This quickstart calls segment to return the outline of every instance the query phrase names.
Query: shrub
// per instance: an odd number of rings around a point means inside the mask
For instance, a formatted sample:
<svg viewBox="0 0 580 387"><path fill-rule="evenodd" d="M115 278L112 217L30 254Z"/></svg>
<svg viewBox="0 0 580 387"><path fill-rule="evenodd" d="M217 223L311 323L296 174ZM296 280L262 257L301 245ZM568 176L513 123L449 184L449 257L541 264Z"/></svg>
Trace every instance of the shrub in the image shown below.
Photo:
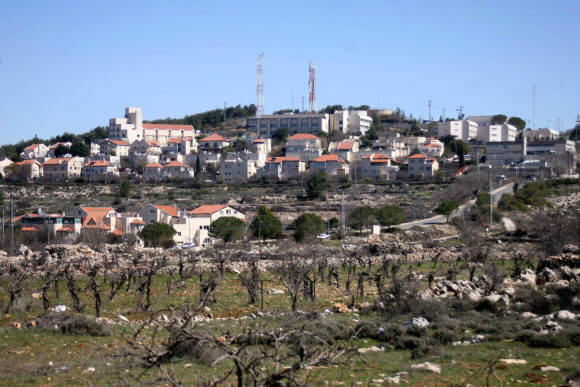
<svg viewBox="0 0 580 387"><path fill-rule="evenodd" d="M108 327L102 323L97 322L97 321L94 317L86 315L76 315L72 316L62 323L60 327L62 333L76 335L105 336L109 336L111 333Z"/></svg>
<svg viewBox="0 0 580 387"><path fill-rule="evenodd" d="M541 348L567 348L572 346L572 343L567 333L563 332L546 334L537 334L530 331L522 331L516 338L516 340L522 342L527 343L530 347Z"/></svg>
<svg viewBox="0 0 580 387"><path fill-rule="evenodd" d="M423 337L427 335L427 330L424 328L420 327L416 325L412 325L408 327L407 328L406 333L411 336L418 337Z"/></svg>
<svg viewBox="0 0 580 387"><path fill-rule="evenodd" d="M544 295L540 292L529 286L521 286L516 289L516 292L514 298L514 302L520 302L523 304L520 310L526 311L530 311L537 314L548 314L554 311L555 305Z"/></svg>
<svg viewBox="0 0 580 387"><path fill-rule="evenodd" d="M443 345L446 345L459 340L459 335L456 333L446 328L441 328L436 330L433 334L433 338L438 342Z"/></svg>

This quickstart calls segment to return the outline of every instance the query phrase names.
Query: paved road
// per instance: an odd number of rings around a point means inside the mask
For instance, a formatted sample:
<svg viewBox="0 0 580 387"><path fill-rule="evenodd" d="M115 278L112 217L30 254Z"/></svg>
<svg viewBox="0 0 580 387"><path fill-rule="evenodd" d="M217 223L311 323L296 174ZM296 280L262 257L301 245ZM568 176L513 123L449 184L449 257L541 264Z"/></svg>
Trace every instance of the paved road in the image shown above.
<svg viewBox="0 0 580 387"><path fill-rule="evenodd" d="M447 216L442 215L439 215L429 218L403 223L393 227L404 230L409 229L416 226L427 226L437 224L443 224L447 222ZM495 204L499 200L504 193L513 193L513 183L509 183L505 185L492 190L493 199ZM465 209L469 208L475 204L475 200L471 200L466 203L460 206L457 211L450 216L450 218L456 217L461 215Z"/></svg>

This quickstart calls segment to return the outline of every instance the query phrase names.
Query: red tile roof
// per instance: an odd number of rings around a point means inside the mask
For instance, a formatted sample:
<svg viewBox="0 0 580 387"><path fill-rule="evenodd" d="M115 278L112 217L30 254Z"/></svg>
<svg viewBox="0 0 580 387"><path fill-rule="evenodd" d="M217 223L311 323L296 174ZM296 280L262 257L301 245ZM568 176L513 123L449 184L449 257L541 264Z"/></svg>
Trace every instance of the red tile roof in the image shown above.
<svg viewBox="0 0 580 387"><path fill-rule="evenodd" d="M226 141L230 141L218 134L211 134L211 135L204 138L200 140L200 142L204 142L219 141L223 142Z"/></svg>
<svg viewBox="0 0 580 387"><path fill-rule="evenodd" d="M174 137L176 138L172 138L167 141L168 144L180 144L182 140L182 138L178 137Z"/></svg>
<svg viewBox="0 0 580 387"><path fill-rule="evenodd" d="M24 165L30 165L34 164L43 165L40 163L35 159L27 159L29 160L24 160L20 162L15 163L15 165L19 166Z"/></svg>
<svg viewBox="0 0 580 387"><path fill-rule="evenodd" d="M318 162L329 162L331 161L343 163L346 162L343 160L338 156L334 154L329 154L327 155L323 155L313 160L313 161Z"/></svg>
<svg viewBox="0 0 580 387"><path fill-rule="evenodd" d="M226 205L203 205L189 212L190 214L194 215L198 215L202 214L205 215L212 214L225 208L229 206Z"/></svg>
<svg viewBox="0 0 580 387"><path fill-rule="evenodd" d="M32 151L36 149L41 144L32 144L28 146L23 149L25 151Z"/></svg>
<svg viewBox="0 0 580 387"><path fill-rule="evenodd" d="M169 124L159 124L147 123L143 123L142 125L144 129L151 129L166 130L170 129L171 130L176 130L193 131L193 126L189 125Z"/></svg>
<svg viewBox="0 0 580 387"><path fill-rule="evenodd" d="M287 162L294 161L292 162L300 161L302 161L301 160L295 157L285 156L279 156L277 157L271 157L267 159L266 163L276 163Z"/></svg>
<svg viewBox="0 0 580 387"><path fill-rule="evenodd" d="M319 139L318 137L311 134L298 133L288 138L288 140L298 140L315 139Z"/></svg>
<svg viewBox="0 0 580 387"><path fill-rule="evenodd" d="M127 146L130 144L126 141L118 140L111 140L109 139L105 141L108 142L115 144L119 146Z"/></svg>
<svg viewBox="0 0 580 387"><path fill-rule="evenodd" d="M65 162L67 162L71 160L70 158L53 158L46 161L45 161L43 165L59 165Z"/></svg>
<svg viewBox="0 0 580 387"><path fill-rule="evenodd" d="M407 158L410 159L424 159L432 161L436 160L432 158L430 158L422 154L416 154Z"/></svg>
<svg viewBox="0 0 580 387"><path fill-rule="evenodd" d="M160 145L157 141L151 140L145 140L146 142L149 146L160 147Z"/></svg>
<svg viewBox="0 0 580 387"><path fill-rule="evenodd" d="M430 143L431 144L426 144L425 147L435 147L440 148L441 146L440 144Z"/></svg>
<svg viewBox="0 0 580 387"><path fill-rule="evenodd" d="M147 223L140 219L136 219L132 221L131 224L140 225L144 225Z"/></svg>
<svg viewBox="0 0 580 387"><path fill-rule="evenodd" d="M255 143L264 143L264 140L260 138L261 139L256 139L252 142Z"/></svg>
<svg viewBox="0 0 580 387"><path fill-rule="evenodd" d="M109 229L109 226L104 224L104 219L110 211L114 211L114 209L109 207L80 207L88 214L83 220L83 228Z"/></svg>
<svg viewBox="0 0 580 387"><path fill-rule="evenodd" d="M162 165L158 163L154 162L155 163L151 163L144 166L144 168L163 168L163 165Z"/></svg>
<svg viewBox="0 0 580 387"><path fill-rule="evenodd" d="M39 228L32 226L25 226L20 229L24 232L38 232L39 230Z"/></svg>
<svg viewBox="0 0 580 387"><path fill-rule="evenodd" d="M343 142L339 144L337 148L339 150L352 150L354 147L355 143L353 142Z"/></svg>
<svg viewBox="0 0 580 387"><path fill-rule="evenodd" d="M105 161L95 160L96 161L91 161L85 164L84 166L86 167L90 167L95 166L93 167L105 166L109 166L111 165L109 161Z"/></svg>
<svg viewBox="0 0 580 387"><path fill-rule="evenodd" d="M184 167L184 164L178 161L172 161L168 163L167 162L166 167Z"/></svg>
<svg viewBox="0 0 580 387"><path fill-rule="evenodd" d="M55 231L59 232L74 232L74 228L70 226L66 226L62 227L59 229Z"/></svg>
<svg viewBox="0 0 580 387"><path fill-rule="evenodd" d="M109 233L112 235L119 236L123 236L125 235L125 231L124 233L123 231L118 229L115 229Z"/></svg>
<svg viewBox="0 0 580 387"><path fill-rule="evenodd" d="M154 207L169 214L174 217L178 217L179 215L179 211L175 207L170 205L164 206L155 206L154 204Z"/></svg>

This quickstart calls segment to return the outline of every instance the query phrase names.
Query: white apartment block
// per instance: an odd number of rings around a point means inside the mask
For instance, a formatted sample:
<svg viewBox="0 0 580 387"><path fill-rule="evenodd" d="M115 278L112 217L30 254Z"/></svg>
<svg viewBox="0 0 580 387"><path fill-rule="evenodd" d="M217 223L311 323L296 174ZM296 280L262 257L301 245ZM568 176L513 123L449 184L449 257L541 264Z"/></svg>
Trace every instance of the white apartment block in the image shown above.
<svg viewBox="0 0 580 387"><path fill-rule="evenodd" d="M510 142L515 141L517 134L517 129L515 126L508 124L499 124L495 125L487 125L478 127L477 138L478 141L487 142Z"/></svg>
<svg viewBox="0 0 580 387"><path fill-rule="evenodd" d="M224 182L229 183L240 181L246 181L251 178L256 176L257 170L255 161L249 160L246 158L242 158L236 155L235 157L229 158L229 157L221 164L220 173L220 177Z"/></svg>
<svg viewBox="0 0 580 387"><path fill-rule="evenodd" d="M441 138L447 136L452 136L458 139L462 140L466 142L472 139L476 139L478 135L478 125L475 121L463 120L456 120L452 121L438 122L438 137Z"/></svg>
<svg viewBox="0 0 580 387"><path fill-rule="evenodd" d="M361 110L344 110L342 111L337 111L330 115L329 120L329 127L330 131L336 131L344 133L364 135L368 132L372 124L372 118L368 116L367 111Z"/></svg>
<svg viewBox="0 0 580 387"><path fill-rule="evenodd" d="M130 145L128 141L120 140L112 140L108 139L101 142L100 147L100 151L104 154L108 154L121 157L125 157L129 156Z"/></svg>
<svg viewBox="0 0 580 387"><path fill-rule="evenodd" d="M148 123L143 123L143 118L141 108L135 107L129 107L125 109L125 118L114 118L110 119L109 124L110 138L114 140L126 141L130 144L136 141L145 139L159 142L162 145L166 144L169 139L179 137L194 137L194 127L190 125L156 124Z"/></svg>
<svg viewBox="0 0 580 387"><path fill-rule="evenodd" d="M329 133L329 114L303 114L285 113L287 114L270 115L266 115L258 117L246 118L246 130L254 132L260 137L272 137L281 128L286 128L290 134L303 133L317 134L322 132Z"/></svg>
<svg viewBox="0 0 580 387"><path fill-rule="evenodd" d="M63 181L76 178L81 176L81 175L84 158L76 157L70 158L57 158L49 159L43 163L43 177L46 179L56 181Z"/></svg>
<svg viewBox="0 0 580 387"><path fill-rule="evenodd" d="M522 135L527 137L529 141L530 140L556 140L560 138L560 133L554 129L548 128L540 128L536 130L527 129L522 131Z"/></svg>
<svg viewBox="0 0 580 387"><path fill-rule="evenodd" d="M299 133L288 138L286 145L286 157L294 157L304 161L310 161L322 155L321 139L311 134Z"/></svg>

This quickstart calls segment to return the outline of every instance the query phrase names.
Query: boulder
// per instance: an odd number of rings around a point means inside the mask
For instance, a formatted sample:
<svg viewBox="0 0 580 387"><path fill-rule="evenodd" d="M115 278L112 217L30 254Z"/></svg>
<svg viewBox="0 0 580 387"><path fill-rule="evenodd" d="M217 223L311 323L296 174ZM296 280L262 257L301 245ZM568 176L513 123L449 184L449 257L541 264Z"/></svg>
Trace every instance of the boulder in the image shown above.
<svg viewBox="0 0 580 387"><path fill-rule="evenodd" d="M422 369L431 372L439 374L441 373L441 367L438 365L429 362L425 362L423 363L410 365L412 369Z"/></svg>
<svg viewBox="0 0 580 387"><path fill-rule="evenodd" d="M530 312L522 312L520 316L524 319L530 319L537 318L537 314Z"/></svg>
<svg viewBox="0 0 580 387"><path fill-rule="evenodd" d="M269 292L271 294L284 294L284 291L279 289L270 289Z"/></svg>
<svg viewBox="0 0 580 387"><path fill-rule="evenodd" d="M382 347L375 346L371 346L371 347L360 348L356 351L361 354L380 352L384 352L385 349Z"/></svg>
<svg viewBox="0 0 580 387"><path fill-rule="evenodd" d="M336 303L332 305L332 307L333 311L337 313L341 313L345 314L350 313L350 309L344 304L340 303Z"/></svg>
<svg viewBox="0 0 580 387"><path fill-rule="evenodd" d="M499 359L499 362L510 365L522 365L527 364L527 360L521 359Z"/></svg>
<svg viewBox="0 0 580 387"><path fill-rule="evenodd" d="M405 326L417 326L423 328L425 328L429 326L430 324L428 320L422 317L416 317L418 318L413 318L410 320L404 323Z"/></svg>
<svg viewBox="0 0 580 387"><path fill-rule="evenodd" d="M542 278L543 282L553 282L558 280L559 279L555 272L551 269L546 267L537 275L537 278Z"/></svg>
<svg viewBox="0 0 580 387"><path fill-rule="evenodd" d="M557 367L551 366L544 366L540 368L541 373L542 372L550 372L555 371L553 372L558 372L561 370Z"/></svg>
<svg viewBox="0 0 580 387"><path fill-rule="evenodd" d="M64 305L57 305L53 307L52 306L51 311L55 312L60 313L66 312L68 309L68 307Z"/></svg>
<svg viewBox="0 0 580 387"><path fill-rule="evenodd" d="M558 320L563 320L572 321L576 319L576 315L573 313L567 310L561 310L555 313L555 318Z"/></svg>

